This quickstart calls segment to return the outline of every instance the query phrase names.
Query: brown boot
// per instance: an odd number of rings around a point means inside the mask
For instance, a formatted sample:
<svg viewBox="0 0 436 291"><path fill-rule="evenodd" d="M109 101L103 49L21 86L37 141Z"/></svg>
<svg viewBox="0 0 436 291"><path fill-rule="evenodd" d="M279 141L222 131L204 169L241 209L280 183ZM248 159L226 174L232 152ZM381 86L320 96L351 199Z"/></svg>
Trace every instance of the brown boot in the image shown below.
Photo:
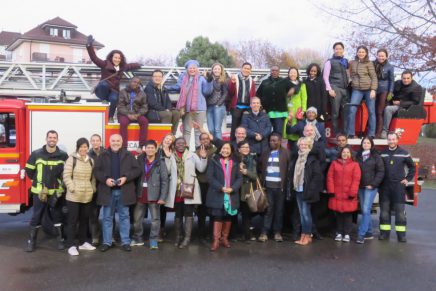
<svg viewBox="0 0 436 291"><path fill-rule="evenodd" d="M211 246L210 251L216 251L219 247L221 236L222 229L223 227L223 223L221 222L216 222L216 220L213 224L213 241Z"/></svg>
<svg viewBox="0 0 436 291"><path fill-rule="evenodd" d="M231 221L225 221L223 224L222 232L222 236L221 243L222 243L224 247L229 248L231 247L229 241L228 242L228 237L230 233L231 225L232 224Z"/></svg>

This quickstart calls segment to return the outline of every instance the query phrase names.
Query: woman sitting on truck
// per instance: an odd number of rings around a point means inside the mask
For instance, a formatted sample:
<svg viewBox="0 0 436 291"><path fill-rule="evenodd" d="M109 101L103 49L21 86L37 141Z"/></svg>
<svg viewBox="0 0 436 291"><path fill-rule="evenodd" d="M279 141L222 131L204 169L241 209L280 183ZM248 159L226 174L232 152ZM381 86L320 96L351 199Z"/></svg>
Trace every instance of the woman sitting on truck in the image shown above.
<svg viewBox="0 0 436 291"><path fill-rule="evenodd" d="M120 87L120 81L124 72L138 69L142 66L137 63L126 63L126 59L123 53L119 50L112 50L107 56L105 60L98 58L93 47L94 38L89 34L86 46L89 56L94 64L101 68L101 78L98 84L95 88L95 95L106 103L110 101L109 114L109 122L113 122L113 119L117 105Z"/></svg>

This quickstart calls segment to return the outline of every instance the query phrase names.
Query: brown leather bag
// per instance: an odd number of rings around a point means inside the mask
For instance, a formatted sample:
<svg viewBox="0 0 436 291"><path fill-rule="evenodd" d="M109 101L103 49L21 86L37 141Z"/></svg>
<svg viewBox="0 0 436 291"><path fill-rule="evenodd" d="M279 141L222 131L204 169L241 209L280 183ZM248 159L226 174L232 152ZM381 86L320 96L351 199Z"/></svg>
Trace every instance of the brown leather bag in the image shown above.
<svg viewBox="0 0 436 291"><path fill-rule="evenodd" d="M181 182L180 187L180 197L188 199L193 199L194 197L195 183L195 179L197 178L194 178L194 182L192 183L185 183Z"/></svg>

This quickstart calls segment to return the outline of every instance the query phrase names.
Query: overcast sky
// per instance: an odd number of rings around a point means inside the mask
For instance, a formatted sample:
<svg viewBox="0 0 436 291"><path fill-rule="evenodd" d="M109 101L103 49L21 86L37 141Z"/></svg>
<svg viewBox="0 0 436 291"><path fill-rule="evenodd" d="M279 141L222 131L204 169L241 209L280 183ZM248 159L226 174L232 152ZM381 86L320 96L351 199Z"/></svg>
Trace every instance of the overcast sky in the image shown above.
<svg viewBox="0 0 436 291"><path fill-rule="evenodd" d="M308 47L325 52L343 31L336 21L323 16L307 1L278 1L264 0L240 1L222 0L218 1L170 0L146 1L117 1L109 0L103 1L79 0L71 1L55 0L21 1L2 1L1 9L0 30L14 31L23 33L48 20L58 16L78 26L78 30L85 34L93 34L95 39L104 44L105 48L98 53L104 56L109 50L117 48L123 50L129 60L140 57L167 56L175 57L186 42L199 35L207 36L212 41L236 43L241 40L264 39L283 49Z"/></svg>

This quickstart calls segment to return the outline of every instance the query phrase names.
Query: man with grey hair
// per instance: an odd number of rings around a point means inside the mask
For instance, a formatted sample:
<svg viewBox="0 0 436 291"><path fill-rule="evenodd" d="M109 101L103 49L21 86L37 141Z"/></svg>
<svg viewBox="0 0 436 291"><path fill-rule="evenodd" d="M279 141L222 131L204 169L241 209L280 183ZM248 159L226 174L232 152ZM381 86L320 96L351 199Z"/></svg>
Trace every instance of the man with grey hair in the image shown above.
<svg viewBox="0 0 436 291"><path fill-rule="evenodd" d="M313 125L315 133L313 137L315 141L319 141L325 145L326 141L325 132L325 128L324 123L318 121L317 119L318 113L316 107L309 107L306 111L306 119L298 121L293 127L290 122L292 119L292 112L289 113L288 120L289 120L286 126L286 134L297 134L301 137L305 136L303 132L305 128L305 126L309 124Z"/></svg>
<svg viewBox="0 0 436 291"><path fill-rule="evenodd" d="M135 157L128 151L122 147L122 138L120 134L115 134L110 137L110 147L99 156L95 162L94 175L98 182L98 191L97 204L102 205L103 213L103 243L100 249L103 252L107 251L112 245L112 234L113 218L116 210L119 216L119 229L123 251L131 251L130 242L130 225L129 206L136 203L136 186L135 184L136 178L140 176L141 170Z"/></svg>
<svg viewBox="0 0 436 291"><path fill-rule="evenodd" d="M250 151L255 154L260 155L263 151L267 149L268 145L268 138L271 133L272 127L270 120L268 116L265 112L261 110L261 99L255 96L250 101L250 110L245 112L244 113L242 119L241 126L246 129L246 134L250 147Z"/></svg>

